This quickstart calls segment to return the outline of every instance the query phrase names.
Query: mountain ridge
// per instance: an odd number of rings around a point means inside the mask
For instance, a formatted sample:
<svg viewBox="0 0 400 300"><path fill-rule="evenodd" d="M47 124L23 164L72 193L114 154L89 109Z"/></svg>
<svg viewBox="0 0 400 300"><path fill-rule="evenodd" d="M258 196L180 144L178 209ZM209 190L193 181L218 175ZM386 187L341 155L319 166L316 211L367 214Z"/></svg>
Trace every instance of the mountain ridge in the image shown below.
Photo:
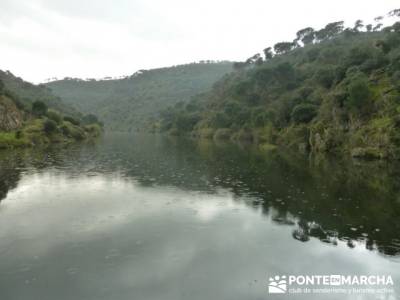
<svg viewBox="0 0 400 300"><path fill-rule="evenodd" d="M227 61L217 62L210 61L146 70L140 70L132 75L122 79L92 80L86 80L70 78L51 82L44 84L67 103L84 112L90 111L98 115L108 129L126 131L146 128L150 118L157 118L158 114L162 109L180 102L187 102L194 96L211 88L213 83L232 70L233 63Z"/></svg>

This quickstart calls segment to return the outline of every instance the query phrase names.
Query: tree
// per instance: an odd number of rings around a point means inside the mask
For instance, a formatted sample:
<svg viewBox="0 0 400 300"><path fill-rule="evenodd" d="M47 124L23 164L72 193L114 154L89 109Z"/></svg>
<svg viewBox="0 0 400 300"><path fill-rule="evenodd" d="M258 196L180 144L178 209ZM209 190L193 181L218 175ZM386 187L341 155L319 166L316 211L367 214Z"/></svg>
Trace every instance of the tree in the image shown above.
<svg viewBox="0 0 400 300"><path fill-rule="evenodd" d="M309 27L308 27L298 31L296 34L297 38L295 39L296 43L297 41L301 41L304 45L312 44L315 38L315 32L313 28Z"/></svg>
<svg viewBox="0 0 400 300"><path fill-rule="evenodd" d="M286 62L287 63L282 63L277 66L273 69L273 72L275 79L283 85L286 85L285 89L286 88L290 88L294 85L296 78L296 74L295 70L291 64Z"/></svg>
<svg viewBox="0 0 400 300"><path fill-rule="evenodd" d="M62 118L60 114L56 111L52 110L48 110L47 115L47 116L49 119L54 121L58 124L60 124L62 120Z"/></svg>
<svg viewBox="0 0 400 300"><path fill-rule="evenodd" d="M274 51L278 54L283 54L288 52L293 49L294 45L294 43L292 42L281 42L274 45Z"/></svg>
<svg viewBox="0 0 400 300"><path fill-rule="evenodd" d="M96 116L92 114L87 114L89 115L85 115L82 120L85 125L93 124L98 123L99 123L99 121L97 117L98 116Z"/></svg>
<svg viewBox="0 0 400 300"><path fill-rule="evenodd" d="M362 29L364 27L363 22L362 20L357 20L355 23L355 25L353 29L355 32L359 32L361 28Z"/></svg>
<svg viewBox="0 0 400 300"><path fill-rule="evenodd" d="M44 130L46 134L50 134L56 131L57 129L57 123L55 121L51 120L46 120L44 124Z"/></svg>
<svg viewBox="0 0 400 300"><path fill-rule="evenodd" d="M260 58L262 59L260 54L258 53L254 55L246 60L246 65L250 65L256 63Z"/></svg>
<svg viewBox="0 0 400 300"><path fill-rule="evenodd" d="M373 31L379 31L380 29L383 25L382 23L379 23L373 27Z"/></svg>
<svg viewBox="0 0 400 300"><path fill-rule="evenodd" d="M223 112L217 112L214 117L213 120L213 125L217 128L225 128L230 126L230 121L228 116Z"/></svg>
<svg viewBox="0 0 400 300"><path fill-rule="evenodd" d="M42 116L46 115L48 109L47 105L43 102L39 100L34 102L33 101L32 108L32 113L37 116Z"/></svg>
<svg viewBox="0 0 400 300"><path fill-rule="evenodd" d="M372 93L368 85L368 80L365 75L361 74L356 74L351 80L348 86L348 103L349 107L355 109L359 111L366 107L370 100L372 95Z"/></svg>
<svg viewBox="0 0 400 300"><path fill-rule="evenodd" d="M368 24L367 26L366 24L366 28L367 32L371 32L373 27L372 24Z"/></svg>
<svg viewBox="0 0 400 300"><path fill-rule="evenodd" d="M397 22L393 24L392 27L393 31L397 33L400 32L400 22Z"/></svg>
<svg viewBox="0 0 400 300"><path fill-rule="evenodd" d="M259 66L263 64L263 59L264 58L260 57L254 62L255 64L255 65Z"/></svg>
<svg viewBox="0 0 400 300"><path fill-rule="evenodd" d="M74 125L78 126L80 125L80 121L70 116L65 116L64 119L64 121L69 122Z"/></svg>
<svg viewBox="0 0 400 300"><path fill-rule="evenodd" d="M4 84L2 80L0 80L0 95L3 94L4 90Z"/></svg>
<svg viewBox="0 0 400 300"><path fill-rule="evenodd" d="M273 57L272 48L270 47L268 47L263 50L265 57L265 59L266 61L272 59Z"/></svg>
<svg viewBox="0 0 400 300"><path fill-rule="evenodd" d="M321 67L321 68L317 70L314 76L315 80L321 85L326 88L330 88L332 85L334 81L336 76L336 72L335 68L331 67Z"/></svg>
<svg viewBox="0 0 400 300"><path fill-rule="evenodd" d="M234 62L233 65L233 69L237 71L243 70L246 67L246 63L244 62Z"/></svg>
<svg viewBox="0 0 400 300"><path fill-rule="evenodd" d="M304 103L302 104L296 105L293 109L291 115L291 119L296 123L309 123L317 114L317 110L316 106L311 104Z"/></svg>
<svg viewBox="0 0 400 300"><path fill-rule="evenodd" d="M400 9L395 9L393 10L388 13L388 16L393 17L400 17Z"/></svg>
<svg viewBox="0 0 400 300"><path fill-rule="evenodd" d="M316 32L316 37L319 41L323 41L327 39L330 39L334 37L343 31L344 26L344 22L343 21L339 21L337 22L333 22L328 24L322 29Z"/></svg>

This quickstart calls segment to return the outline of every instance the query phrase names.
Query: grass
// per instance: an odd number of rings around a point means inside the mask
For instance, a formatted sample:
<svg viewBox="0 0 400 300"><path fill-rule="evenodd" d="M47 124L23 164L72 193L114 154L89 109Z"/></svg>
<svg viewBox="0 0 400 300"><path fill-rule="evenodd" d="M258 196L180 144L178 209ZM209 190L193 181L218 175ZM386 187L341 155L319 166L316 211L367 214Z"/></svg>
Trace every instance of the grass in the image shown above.
<svg viewBox="0 0 400 300"><path fill-rule="evenodd" d="M24 137L17 138L17 136L16 132L0 132L0 148L4 149L5 148L25 147L30 146L30 144L29 140Z"/></svg>

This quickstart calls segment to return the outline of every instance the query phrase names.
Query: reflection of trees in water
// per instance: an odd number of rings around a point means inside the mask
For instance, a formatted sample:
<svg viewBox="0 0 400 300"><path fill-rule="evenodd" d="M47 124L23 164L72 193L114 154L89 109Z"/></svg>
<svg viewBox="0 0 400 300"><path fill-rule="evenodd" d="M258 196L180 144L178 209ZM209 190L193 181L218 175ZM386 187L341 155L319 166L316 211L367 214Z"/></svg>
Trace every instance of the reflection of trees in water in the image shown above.
<svg viewBox="0 0 400 300"><path fill-rule="evenodd" d="M14 169L12 169L4 168L3 165L0 165L0 202L6 197L9 190L14 189L17 185L20 178L20 172L19 172Z"/></svg>
<svg viewBox="0 0 400 300"><path fill-rule="evenodd" d="M31 172L29 171L37 172L43 169L50 168L55 168L59 167L64 168L68 163L70 158L73 161L74 154L69 157L67 155L68 153L73 154L74 147L69 147L54 146L50 147L43 147L23 149L1 150L0 153L0 202L6 197L9 191L17 187L23 172ZM79 151L80 147L76 146L75 149Z"/></svg>
<svg viewBox="0 0 400 300"><path fill-rule="evenodd" d="M18 166L18 161L15 156L15 152L4 151L0 153L0 202L7 196L8 192L16 187L20 179L20 169Z"/></svg>
<svg viewBox="0 0 400 300"><path fill-rule="evenodd" d="M346 242L350 247L354 247L356 241L362 241L368 249L375 249L389 255L400 254L400 245L396 244L400 227L398 220L400 213L400 171L395 164L376 161L372 162L359 162L351 160L329 159L318 157L306 157L293 153L261 153L256 147L249 145L235 145L227 143L216 143L209 141L194 141L170 138L147 137L139 139L135 142L128 141L108 143L106 150L117 155L119 162L112 167L121 170L128 178L133 178L144 185L170 185L189 190L200 190L212 193L221 187L231 190L239 202L246 198L246 203L257 208L261 207L265 214L272 214L275 222L286 225L297 225L292 237L304 241L312 237L334 245L340 240Z"/></svg>
<svg viewBox="0 0 400 300"><path fill-rule="evenodd" d="M295 226L292 234L294 239L305 242L312 237L333 245L343 240L350 248L361 240L367 249L374 249L389 255L400 255L399 233L400 229L400 170L396 164L381 162L362 162L299 156L293 153L280 152L276 153L261 153L255 146L173 139L154 136L130 138L111 136L103 143L81 146L75 145L63 149L26 150L5 158L0 155L0 198L18 183L21 169L51 169L66 176L76 177L97 174L117 174L129 180L134 180L143 185L165 185L178 187L185 190L195 190L213 193L221 187L230 190L238 201L245 201L250 207L259 208L275 222L284 226Z"/></svg>
<svg viewBox="0 0 400 300"><path fill-rule="evenodd" d="M284 152L265 154L259 152L255 147L249 146L240 148L235 145L223 144L217 145L211 142L203 142L187 146L186 153L180 152L181 163L186 160L195 152L201 156L191 160L192 166L185 166L188 172L195 170L202 170L200 177L209 182L208 188L224 187L232 191L237 199L248 199L250 195L254 200L245 202L256 208L261 207L265 214L271 214L274 222L284 225L296 225L293 234L294 239L305 242L314 236L323 242L335 245L341 240L353 248L357 242L362 242L367 249L379 251L388 255L400 255L400 242L399 238L400 226L399 218L400 214L400 176L397 164L378 161L365 162L340 159L324 159L320 157L306 157ZM188 173L186 178L191 178Z"/></svg>
<svg viewBox="0 0 400 300"><path fill-rule="evenodd" d="M399 237L400 223L398 219L400 215L400 206L399 199L400 191L399 170L396 165L378 161L370 162L345 161L340 159L332 160L317 158L296 157L294 153L262 154L250 149L243 153L242 159L236 159L235 162L240 165L229 169L229 176L237 178L247 187L248 192L261 199L252 203L253 206L262 207L265 213L269 213L272 207L274 211L272 219L279 224L288 224L296 222L296 228L293 232L293 237L300 241L307 242L311 236L317 238L324 242L335 245L340 240L346 242L349 247L354 247L356 241L362 241L368 250L375 249L385 254L392 255L400 254L400 244ZM237 194L247 194L242 185L231 189Z"/></svg>

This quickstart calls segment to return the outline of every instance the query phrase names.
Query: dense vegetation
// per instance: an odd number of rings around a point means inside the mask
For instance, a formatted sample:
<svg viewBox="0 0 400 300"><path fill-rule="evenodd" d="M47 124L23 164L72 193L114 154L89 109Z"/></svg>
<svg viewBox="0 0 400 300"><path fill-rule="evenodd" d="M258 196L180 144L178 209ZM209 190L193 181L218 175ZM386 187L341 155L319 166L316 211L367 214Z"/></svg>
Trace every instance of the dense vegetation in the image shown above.
<svg viewBox="0 0 400 300"><path fill-rule="evenodd" d="M30 146L52 143L62 143L81 140L91 137L98 136L101 132L102 125L94 114L82 115L75 110L61 102L59 98L53 95L47 87L43 86L37 86L24 81L16 77L9 72L4 72L0 71L0 148L8 148Z"/></svg>
<svg viewBox="0 0 400 300"><path fill-rule="evenodd" d="M96 80L85 80L69 78L48 83L47 86L52 89L54 93L62 98L65 102L74 106L81 111L86 113L93 112L104 121L106 128L113 130L127 131L141 129L147 126L149 119L157 117L160 111L179 102L188 102L192 96L210 89L213 83L232 70L232 62L202 62L173 67L139 71L131 76L122 79Z"/></svg>
<svg viewBox="0 0 400 300"><path fill-rule="evenodd" d="M42 84L38 85L35 85L25 81L22 79L13 75L10 71L4 71L0 70L0 81L2 81L8 95L17 103L19 107L25 109L29 109L35 101L41 101L45 103L48 107L72 116L77 118L81 117L81 113L79 112L70 105L63 102L59 97L55 96L49 88Z"/></svg>
<svg viewBox="0 0 400 300"><path fill-rule="evenodd" d="M264 50L264 58L259 53L242 62L234 64L235 71L216 83L210 92L196 97L189 103L180 103L162 112L160 122L153 123L156 129L176 134L190 133L195 136L252 140L267 145L282 145L319 152L347 152L354 156L375 157L400 157L400 21L385 28L380 22L385 18L377 16L375 24L364 25L359 19L353 28L344 28L343 22L330 23L318 31L310 27L298 31L293 42L281 42ZM395 10L389 13L387 19L400 17L400 10Z"/></svg>

